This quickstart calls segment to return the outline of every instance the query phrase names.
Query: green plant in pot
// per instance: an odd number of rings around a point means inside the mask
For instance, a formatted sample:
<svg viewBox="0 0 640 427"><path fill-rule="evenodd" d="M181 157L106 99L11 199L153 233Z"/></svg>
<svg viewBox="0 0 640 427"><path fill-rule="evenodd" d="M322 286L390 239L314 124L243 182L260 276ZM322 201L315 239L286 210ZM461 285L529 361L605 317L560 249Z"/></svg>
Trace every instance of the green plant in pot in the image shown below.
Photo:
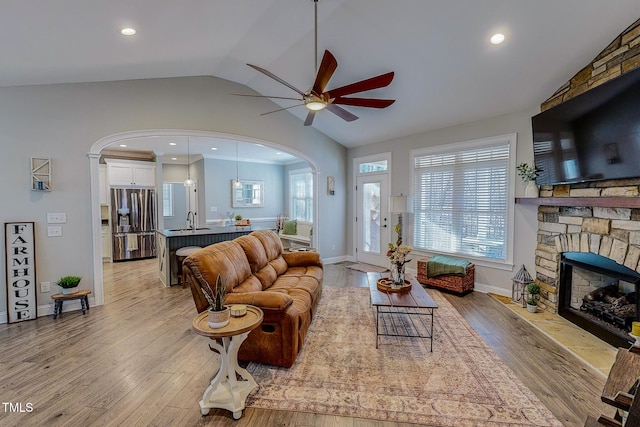
<svg viewBox="0 0 640 427"><path fill-rule="evenodd" d="M529 312L534 313L537 311L537 297L540 293L540 286L535 283L531 283L527 285L527 291L529 295L527 302L527 308Z"/></svg>
<svg viewBox="0 0 640 427"><path fill-rule="evenodd" d="M62 288L62 294L69 294L77 292L79 283L81 281L81 277L77 276L73 276L65 276L59 279L56 284Z"/></svg>
<svg viewBox="0 0 640 427"><path fill-rule="evenodd" d="M210 305L208 316L208 323L210 327L215 329L224 327L229 323L230 317L230 312L229 308L225 306L226 292L226 287L222 282L221 276L218 274L216 281L216 285L214 289L212 289L208 282L204 278L202 279L205 285L204 295Z"/></svg>

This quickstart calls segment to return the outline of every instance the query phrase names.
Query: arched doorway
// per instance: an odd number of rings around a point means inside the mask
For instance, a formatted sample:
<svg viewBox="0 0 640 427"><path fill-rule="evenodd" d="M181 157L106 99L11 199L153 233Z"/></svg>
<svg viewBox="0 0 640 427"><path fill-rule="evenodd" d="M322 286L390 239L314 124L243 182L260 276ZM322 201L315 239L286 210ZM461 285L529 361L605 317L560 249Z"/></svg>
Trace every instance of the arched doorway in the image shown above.
<svg viewBox="0 0 640 427"><path fill-rule="evenodd" d="M99 178L99 160L104 149L115 144L120 144L132 139L147 137L206 137L228 139L256 144L260 144L279 149L297 157L308 164L314 176L313 188L314 194L319 194L319 172L317 163L307 155L293 148L270 141L239 135L208 131L164 129L124 132L104 137L94 143L88 155L90 164L91 214L93 249L94 295L95 305L104 305L104 284L103 280L101 222ZM314 225L315 231L313 235L311 244L314 245L320 235L319 206L319 201L316 197L313 206L313 216L317 219Z"/></svg>

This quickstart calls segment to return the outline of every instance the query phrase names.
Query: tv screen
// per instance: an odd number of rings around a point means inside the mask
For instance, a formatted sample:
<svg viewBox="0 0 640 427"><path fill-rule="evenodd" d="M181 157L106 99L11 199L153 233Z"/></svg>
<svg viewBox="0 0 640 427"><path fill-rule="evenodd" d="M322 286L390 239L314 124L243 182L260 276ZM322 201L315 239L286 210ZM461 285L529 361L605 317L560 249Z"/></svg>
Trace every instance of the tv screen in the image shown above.
<svg viewBox="0 0 640 427"><path fill-rule="evenodd" d="M532 118L534 154L536 167L541 171L536 180L539 185L557 184L640 177L640 68L587 91Z"/></svg>

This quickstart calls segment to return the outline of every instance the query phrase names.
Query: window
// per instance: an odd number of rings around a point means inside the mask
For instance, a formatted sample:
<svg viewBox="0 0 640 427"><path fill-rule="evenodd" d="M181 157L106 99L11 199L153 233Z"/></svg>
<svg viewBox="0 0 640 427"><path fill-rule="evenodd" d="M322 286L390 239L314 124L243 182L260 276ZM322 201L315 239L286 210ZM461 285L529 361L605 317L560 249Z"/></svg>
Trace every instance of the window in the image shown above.
<svg viewBox="0 0 640 427"><path fill-rule="evenodd" d="M388 167L388 160L380 160L376 161L360 163L359 168L359 173L363 174L364 173L371 173L387 171Z"/></svg>
<svg viewBox="0 0 640 427"><path fill-rule="evenodd" d="M311 172L307 170L290 171L290 184L289 188L290 200L290 215L291 219L295 219L301 221L313 222L313 176Z"/></svg>
<svg viewBox="0 0 640 427"><path fill-rule="evenodd" d="M174 217L173 202L173 189L171 183L163 183L162 187L163 193L163 217Z"/></svg>
<svg viewBox="0 0 640 427"><path fill-rule="evenodd" d="M510 157L516 134L421 150L412 153L414 186L414 246L418 249L469 256L504 262L511 259L508 249L508 225L511 220L509 197L510 170L513 166Z"/></svg>

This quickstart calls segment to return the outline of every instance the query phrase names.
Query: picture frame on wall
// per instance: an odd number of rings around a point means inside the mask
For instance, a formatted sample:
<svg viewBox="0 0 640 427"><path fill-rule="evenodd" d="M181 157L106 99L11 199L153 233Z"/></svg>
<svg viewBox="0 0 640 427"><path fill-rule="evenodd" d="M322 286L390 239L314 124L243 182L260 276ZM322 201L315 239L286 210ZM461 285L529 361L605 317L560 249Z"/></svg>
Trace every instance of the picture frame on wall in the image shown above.
<svg viewBox="0 0 640 427"><path fill-rule="evenodd" d="M35 243L34 222L6 222L5 227L6 280L7 312L7 323L13 323L37 319L37 304L35 258Z"/></svg>

